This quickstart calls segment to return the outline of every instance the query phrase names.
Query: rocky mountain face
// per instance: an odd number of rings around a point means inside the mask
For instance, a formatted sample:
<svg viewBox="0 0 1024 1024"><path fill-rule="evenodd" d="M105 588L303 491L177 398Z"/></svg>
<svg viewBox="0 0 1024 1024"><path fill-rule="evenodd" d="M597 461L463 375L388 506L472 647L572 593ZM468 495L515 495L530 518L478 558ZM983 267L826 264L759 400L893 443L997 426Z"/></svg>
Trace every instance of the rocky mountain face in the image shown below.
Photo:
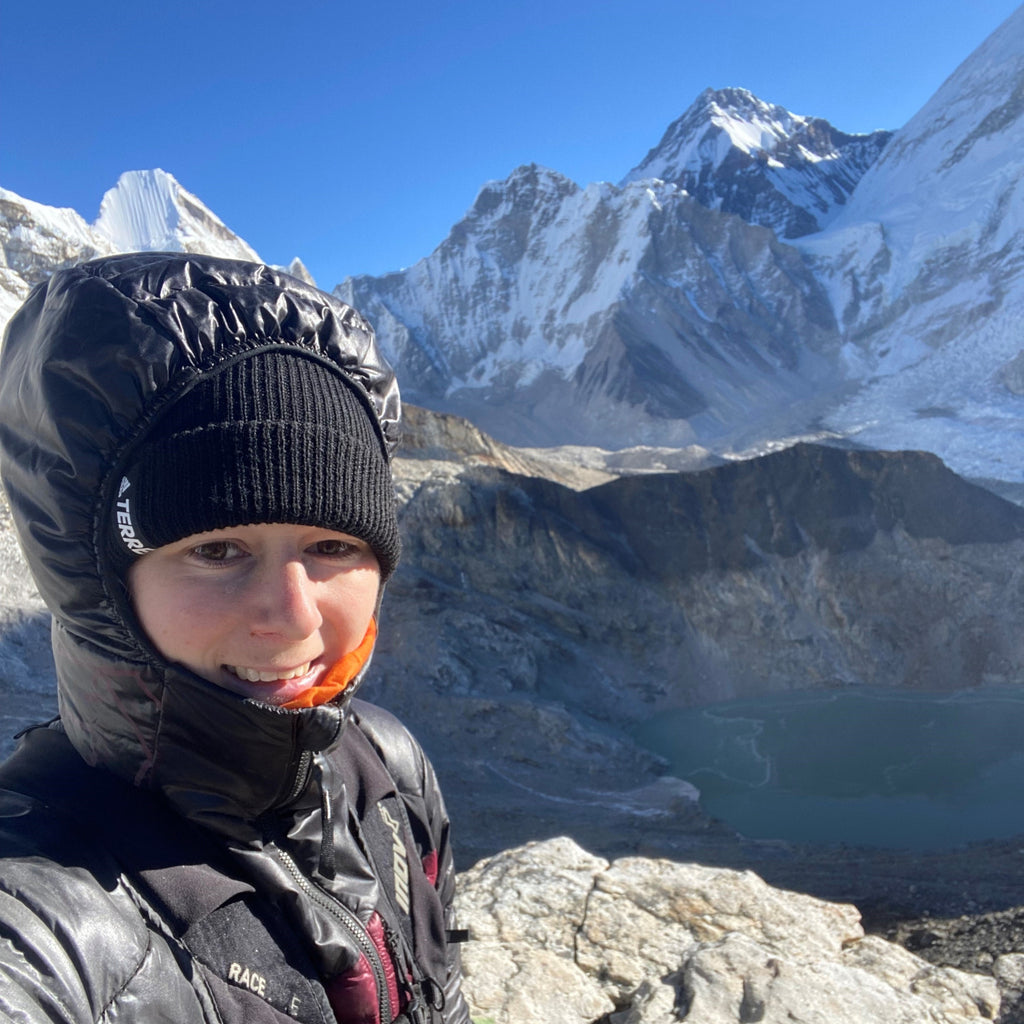
<svg viewBox="0 0 1024 1024"><path fill-rule="evenodd" d="M733 1024L737 1022L861 1024L962 1024L997 1019L1002 999L995 979L934 965L879 937L865 935L855 908L767 887L754 873L627 857L610 864L561 839L520 847L482 862L460 877L459 912L473 937L463 950L465 989L473 1014L497 1024L645 1024ZM1020 977L1020 954L1001 956L993 973L1008 980Z"/></svg>
<svg viewBox="0 0 1024 1024"><path fill-rule="evenodd" d="M584 443L610 447L638 444L680 445L715 437L799 399L810 401L828 386L841 341L827 299L796 251L780 243L770 231L707 208L675 186L652 180L618 189L605 183L582 189L557 173L532 165L518 169L506 181L485 186L471 210L433 254L410 269L378 279L349 278L335 292L369 316L390 356L403 369L404 391L411 401L463 415L504 440L519 444Z"/></svg>
<svg viewBox="0 0 1024 1024"><path fill-rule="evenodd" d="M736 214L749 223L770 227L778 237L788 239L819 232L837 215L868 168L876 161L893 133L881 130L863 136L841 133L824 119L798 116L778 105L765 102L744 89L705 90L681 117L671 124L657 146L622 180L621 185L653 178L676 184L706 207Z"/></svg>
<svg viewBox="0 0 1024 1024"><path fill-rule="evenodd" d="M531 452L529 467L475 441L472 455L444 449L461 432L451 418L397 462L405 559L389 587L371 695L413 722L439 761L452 800L466 821L488 821L487 845L466 850L473 857L531 837L567 831L592 848L615 849L645 813L644 842L702 827L690 793L656 781L664 769L633 743L631 727L668 709L794 689L863 685L941 690L1020 681L1024 648L1016 612L1024 595L1024 510L952 475L935 457L920 453L882 453L800 445L766 457L691 472L624 475L596 485Z"/></svg>

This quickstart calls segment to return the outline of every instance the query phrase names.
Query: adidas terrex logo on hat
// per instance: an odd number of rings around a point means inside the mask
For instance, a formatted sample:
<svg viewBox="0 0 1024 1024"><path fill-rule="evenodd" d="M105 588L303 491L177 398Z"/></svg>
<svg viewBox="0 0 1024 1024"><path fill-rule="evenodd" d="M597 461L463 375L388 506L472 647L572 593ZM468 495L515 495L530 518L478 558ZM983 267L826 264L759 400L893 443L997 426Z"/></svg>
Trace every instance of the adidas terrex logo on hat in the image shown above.
<svg viewBox="0 0 1024 1024"><path fill-rule="evenodd" d="M121 540L132 553L141 555L147 553L152 549L145 546L137 535L132 521L130 499L124 496L131 486L130 482L127 477L123 477L119 485L118 496L115 506L116 523Z"/></svg>

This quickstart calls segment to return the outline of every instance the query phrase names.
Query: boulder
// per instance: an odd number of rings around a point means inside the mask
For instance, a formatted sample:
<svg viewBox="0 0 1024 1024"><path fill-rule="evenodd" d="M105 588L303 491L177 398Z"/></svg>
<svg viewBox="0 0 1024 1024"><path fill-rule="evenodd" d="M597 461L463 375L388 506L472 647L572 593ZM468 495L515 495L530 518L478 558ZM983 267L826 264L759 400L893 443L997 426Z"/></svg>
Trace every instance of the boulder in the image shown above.
<svg viewBox="0 0 1024 1024"><path fill-rule="evenodd" d="M564 837L530 843L487 859L461 875L457 907L461 923L473 936L463 949L465 990L474 1017L498 1024L623 1024L754 1024L950 1024L997 1019L1000 999L995 979L931 964L878 936L865 936L856 908L770 887L752 872L632 857L608 863Z"/></svg>

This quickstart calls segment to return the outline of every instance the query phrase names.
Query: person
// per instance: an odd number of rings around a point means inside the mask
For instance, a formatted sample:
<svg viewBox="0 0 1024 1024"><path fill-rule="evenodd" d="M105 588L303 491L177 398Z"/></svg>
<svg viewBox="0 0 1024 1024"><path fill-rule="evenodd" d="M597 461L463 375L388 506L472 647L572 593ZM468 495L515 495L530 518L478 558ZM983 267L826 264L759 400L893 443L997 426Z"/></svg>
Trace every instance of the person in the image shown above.
<svg viewBox="0 0 1024 1024"><path fill-rule="evenodd" d="M454 872L447 815L433 770L419 746L392 715L355 697L374 650L382 593L401 553L390 464L401 416L398 387L363 317L335 298L268 266L191 254L149 253L106 257L58 272L36 288L10 323L0 355L0 471L22 548L51 615L60 718L26 732L0 772L0 1018L22 1021L267 1022L468 1024L452 910Z"/></svg>

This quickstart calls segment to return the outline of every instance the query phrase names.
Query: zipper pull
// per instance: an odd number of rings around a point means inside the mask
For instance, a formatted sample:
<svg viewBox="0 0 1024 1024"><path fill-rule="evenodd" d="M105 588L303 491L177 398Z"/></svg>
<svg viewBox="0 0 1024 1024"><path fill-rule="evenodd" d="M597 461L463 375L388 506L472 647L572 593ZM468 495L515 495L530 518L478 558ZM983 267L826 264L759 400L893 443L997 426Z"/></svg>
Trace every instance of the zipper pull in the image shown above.
<svg viewBox="0 0 1024 1024"><path fill-rule="evenodd" d="M428 1017L424 1016L425 1005L414 995L412 1000L400 1014L393 1019L393 1024L429 1024Z"/></svg>
<svg viewBox="0 0 1024 1024"><path fill-rule="evenodd" d="M443 1013L446 1003L444 988L428 976L418 977L419 973L415 959L405 943L402 933L383 921L385 938L398 974L398 983L406 1003L404 1011L395 1019L394 1024L426 1024L439 1019Z"/></svg>

